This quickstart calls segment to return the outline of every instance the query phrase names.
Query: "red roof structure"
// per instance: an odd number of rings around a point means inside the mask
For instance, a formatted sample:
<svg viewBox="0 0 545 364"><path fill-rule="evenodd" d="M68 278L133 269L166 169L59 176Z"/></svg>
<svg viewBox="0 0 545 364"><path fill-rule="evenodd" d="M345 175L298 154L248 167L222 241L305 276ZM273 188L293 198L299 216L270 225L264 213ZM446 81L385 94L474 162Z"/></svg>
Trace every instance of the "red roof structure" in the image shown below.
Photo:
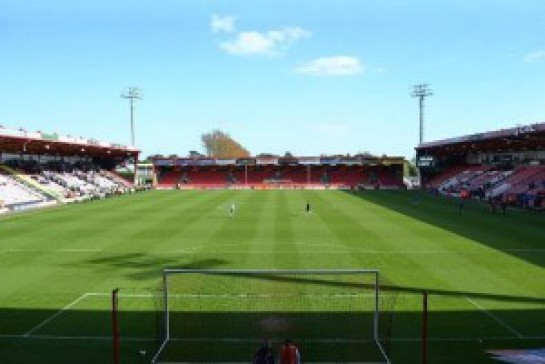
<svg viewBox="0 0 545 364"><path fill-rule="evenodd" d="M419 156L432 155L439 158L446 155L475 153L480 152L512 152L530 150L545 150L545 123L536 123L529 125L521 126L482 133L473 134L465 136L452 138L436 141L423 143L415 148Z"/></svg>
<svg viewBox="0 0 545 364"><path fill-rule="evenodd" d="M23 152L31 154L48 154L64 156L73 156L78 155L96 157L108 157L125 159L132 158L137 159L140 151L134 147L125 146L120 144L114 144L91 139L77 138L69 136L61 136L56 133L49 134L40 132L29 132L23 129L10 129L0 126L0 153L18 153Z"/></svg>

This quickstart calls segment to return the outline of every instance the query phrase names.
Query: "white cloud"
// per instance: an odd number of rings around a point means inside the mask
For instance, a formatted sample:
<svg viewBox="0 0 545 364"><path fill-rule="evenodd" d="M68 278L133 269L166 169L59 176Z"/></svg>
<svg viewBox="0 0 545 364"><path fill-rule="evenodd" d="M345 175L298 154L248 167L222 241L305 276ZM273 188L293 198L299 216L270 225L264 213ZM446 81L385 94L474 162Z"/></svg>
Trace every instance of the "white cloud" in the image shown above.
<svg viewBox="0 0 545 364"><path fill-rule="evenodd" d="M333 57L328 57L316 59L303 64L296 68L296 72L304 74L334 76L339 76L359 74L364 71L364 67L359 58L350 56L337 56Z"/></svg>
<svg viewBox="0 0 545 364"><path fill-rule="evenodd" d="M274 41L269 37L262 33L256 32L243 32L238 34L238 37L234 40L222 43L221 48L230 53L235 54L269 54L273 53L274 47Z"/></svg>
<svg viewBox="0 0 545 364"><path fill-rule="evenodd" d="M301 39L309 37L312 34L308 31L298 27L289 27L283 29L264 32L251 31L239 33L235 39L222 43L220 47L229 53L239 55L260 55L273 56L282 53L288 47L295 42Z"/></svg>
<svg viewBox="0 0 545 364"><path fill-rule="evenodd" d="M211 17L210 26L212 33L218 33L225 32L229 33L235 31L235 18L231 16L222 16L214 15Z"/></svg>
<svg viewBox="0 0 545 364"><path fill-rule="evenodd" d="M543 50L541 51L537 51L529 53L528 52L525 56L524 54L524 61L527 63L533 64L541 61L545 61L545 51Z"/></svg>

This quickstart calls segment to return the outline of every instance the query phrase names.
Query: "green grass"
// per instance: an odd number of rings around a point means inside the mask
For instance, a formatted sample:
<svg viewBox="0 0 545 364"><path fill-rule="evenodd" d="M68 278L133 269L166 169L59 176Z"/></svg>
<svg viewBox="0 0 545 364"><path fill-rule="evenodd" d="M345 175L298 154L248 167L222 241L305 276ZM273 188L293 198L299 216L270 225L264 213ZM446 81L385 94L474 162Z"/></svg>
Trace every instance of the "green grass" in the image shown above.
<svg viewBox="0 0 545 364"><path fill-rule="evenodd" d="M377 268L388 283L386 288L396 299L392 330L391 354L393 363L420 363L421 291L429 291L430 363L475 363L492 362L485 350L545 347L545 215L509 209L507 215L491 214L484 205L474 202L468 204L460 215L456 201L418 193L402 191L377 191L358 193L331 191L154 191L109 200L0 217L0 363L109 363L111 355L111 325L109 291L119 286L123 295L120 300L123 363L148 363L156 346L156 300L145 296L157 292L163 267L225 269L256 269ZM190 303L176 309L182 321L192 323L200 336L210 332L210 337L235 336L238 326L253 321L263 302L250 306L220 298L199 301L196 305L206 314L196 315ZM327 333L320 323L333 321L332 332L343 322L359 323L357 315L346 319L341 308L328 309L314 299L297 298L298 311L298 330L274 333L310 338ZM249 362L256 344L223 345L219 342L193 346L206 349L211 360L222 354L234 358L246 353ZM271 276L247 285L232 284L223 276L224 284L208 286L220 293L280 289ZM281 290L293 290L295 295L315 292L327 286L311 280L292 279ZM302 346L303 358L319 359L341 348L308 344ZM292 315L290 303L278 300L276 314ZM231 200L237 203L237 215L231 219L226 213ZM313 213L306 217L302 211L307 200L312 204ZM336 283L335 292L351 291L350 286ZM140 349L148 351L146 357L139 354ZM232 315L222 314L232 308Z"/></svg>

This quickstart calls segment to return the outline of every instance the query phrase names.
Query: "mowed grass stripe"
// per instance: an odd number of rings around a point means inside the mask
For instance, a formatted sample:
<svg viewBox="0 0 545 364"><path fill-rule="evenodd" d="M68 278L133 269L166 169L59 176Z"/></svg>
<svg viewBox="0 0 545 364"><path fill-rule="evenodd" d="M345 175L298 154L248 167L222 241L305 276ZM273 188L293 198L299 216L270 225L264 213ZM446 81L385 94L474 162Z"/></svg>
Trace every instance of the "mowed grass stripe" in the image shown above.
<svg viewBox="0 0 545 364"><path fill-rule="evenodd" d="M154 261L147 261L146 251L153 248L152 242L146 241L139 253L124 254L122 251L124 244L134 249L136 245L127 232L131 226L136 232L140 228L146 230L150 211L161 211L162 207L176 206L169 204L176 196L171 194L159 195L157 201L143 194L138 196L127 206L127 199L123 198L92 203L68 206L64 212L70 218L66 219L61 216L61 210L44 211L45 221L52 225L52 229L43 228L38 224L39 229L30 229L26 222L21 220L20 230L32 230L33 236L25 236L17 246L44 247L50 248L51 252L44 251L17 257L14 261L3 266L12 269L3 270L5 281L17 283L12 285L4 285L1 295L12 296L14 292L26 288L30 292L41 292L45 286L49 291L68 292L84 280L87 285L87 290L99 288L102 282L107 284L111 277L119 276L129 270L129 274L138 276L141 272L131 273L130 270L142 270L151 263L156 276L160 274L157 265L168 262ZM55 252L56 248L80 246L84 243L88 247L96 246L106 249L105 253L86 255L68 255ZM195 207L200 205L204 195L196 195ZM182 207L192 208L186 204L181 204L177 207ZM116 203L121 205L113 209L111 205ZM69 271L78 271L78 275L70 274ZM63 305L64 301L60 299L58 305ZM55 219L51 220L49 214L53 214ZM32 244L24 244L29 239ZM39 214L31 217L41 218ZM97 273L97 267L102 268ZM58 221L53 225L52 221Z"/></svg>
<svg viewBox="0 0 545 364"><path fill-rule="evenodd" d="M125 292L147 292L158 288L161 269L166 266L201 268L379 268L394 289L399 291L394 335L401 339L418 336L421 290L430 290L432 331L434 339L513 336L489 315L465 300L466 296L525 337L543 337L545 304L544 255L545 220L544 216L511 210L505 216L488 212L486 206L469 202L462 215L458 214L456 201L423 194L403 191L367 191L361 194L333 191L154 191L98 202L74 205L0 218L0 272L4 286L0 296L0 335L22 335L86 292L107 292L118 286ZM77 333L76 321L83 332L92 336L95 325L88 325L89 317L107 329L109 320L108 300L95 304L83 300L38 331L50 334ZM126 333L136 329L136 336L147 336L154 314L144 308L154 304L148 302L135 314L133 305L124 305L131 324L126 324ZM87 356L84 342L75 351L62 345L51 351L52 341L43 355L33 362L48 363L58 362L59 353L75 362L84 362ZM470 347L460 343L455 352L471 352L476 362L484 362L483 346ZM222 279L219 293L244 292L245 286L229 287L229 280ZM10 358L17 350L11 343L8 347L0 345L0 356ZM311 295L319 286L301 282L297 290ZM419 350L400 350L399 358L415 358ZM237 215L231 219L226 212L231 201L237 204ZM304 215L305 201L311 201L313 212L309 217ZM260 280L254 280L245 288L260 287ZM451 362L461 362L460 355L453 355ZM434 351L451 350L440 345ZM503 347L517 346L512 340Z"/></svg>
<svg viewBox="0 0 545 364"><path fill-rule="evenodd" d="M288 198L293 196L287 195L281 191L275 191L275 205L276 207L275 211L276 215L274 221L275 226L274 231L274 239L275 241L274 250L285 251L292 251L294 254L282 255L274 255L273 257L274 267L278 269L288 269L291 267L304 267L306 262L301 261L299 246L295 243L294 236L294 232L292 224L292 220L296 215L292 217L293 211L292 213L293 206L289 203Z"/></svg>
<svg viewBox="0 0 545 364"><path fill-rule="evenodd" d="M396 250L406 246L405 241L411 241L411 235L427 248L431 246L427 235L425 240L419 235L412 234L407 225L412 226L413 220L381 207L376 207L364 201L360 204L353 204L353 196L340 192L340 196L331 195L316 195L321 199L332 199L335 204L340 198L345 208L329 209L330 214L324 217L324 223L336 234L339 245L354 248L363 248L371 251L382 250ZM387 280L397 282L402 285L415 281L425 282L425 285L420 286L422 290L427 286L440 286L448 289L448 283L432 273L426 265L427 259L416 256L383 256L364 252L353 252L355 267L375 268L380 269ZM411 248L421 248L416 247L411 244ZM396 220L396 224L391 223Z"/></svg>
<svg viewBox="0 0 545 364"><path fill-rule="evenodd" d="M431 231L420 239L415 239L415 243L430 240L439 248L453 251L452 255L430 259L424 256L418 259L436 264L432 271L436 275L450 275L450 280L467 288L472 288L476 291L527 293L529 288L538 284L538 290L532 289L537 297L544 295L538 291L543 288L542 284L524 278L524 274L539 276L543 274L544 259L534 255L529 260L520 254L510 253L496 249L502 246L517 246L522 249L535 247L545 229L545 225L541 225L538 230L526 227L526 218L530 219L530 226L534 227L536 218L543 220L543 216L531 214L521 215L519 211L514 211L508 215L491 214L484 206L471 202L462 215L458 214L456 202L448 199L436 198L427 194L415 193L401 193L397 191L381 191L373 194L362 194L360 197L402 213L402 217L396 221L396 227L402 226L405 220L410 219L417 222L435 223L435 231ZM517 262L537 261L539 265L531 266ZM477 253L475 254L456 254L461 249ZM415 195L420 202L414 205ZM482 224L483 219L493 222ZM513 226L518 226L513 234ZM482 229L486 232L483 239ZM472 233L474 229L479 233ZM486 275L490 279L483 279ZM399 252L404 250L398 247ZM469 227L473 230L468 232ZM477 221L474 215L478 216Z"/></svg>

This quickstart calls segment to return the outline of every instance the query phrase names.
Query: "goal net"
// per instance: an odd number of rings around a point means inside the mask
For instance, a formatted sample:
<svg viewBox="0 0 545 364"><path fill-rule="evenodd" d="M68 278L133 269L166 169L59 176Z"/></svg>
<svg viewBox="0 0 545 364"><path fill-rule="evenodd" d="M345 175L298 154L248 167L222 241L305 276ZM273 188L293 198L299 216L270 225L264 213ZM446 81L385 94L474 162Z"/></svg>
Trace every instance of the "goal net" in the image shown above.
<svg viewBox="0 0 545 364"><path fill-rule="evenodd" d="M163 272L162 290L158 296L158 345L152 363L206 362L210 363L251 362L254 354L265 341L270 343L273 354L277 356L279 345L287 339L291 339L299 348L302 361L306 363L318 362L355 363L389 363L388 352L394 297L386 292L381 292L378 270L219 270L167 269Z"/></svg>

